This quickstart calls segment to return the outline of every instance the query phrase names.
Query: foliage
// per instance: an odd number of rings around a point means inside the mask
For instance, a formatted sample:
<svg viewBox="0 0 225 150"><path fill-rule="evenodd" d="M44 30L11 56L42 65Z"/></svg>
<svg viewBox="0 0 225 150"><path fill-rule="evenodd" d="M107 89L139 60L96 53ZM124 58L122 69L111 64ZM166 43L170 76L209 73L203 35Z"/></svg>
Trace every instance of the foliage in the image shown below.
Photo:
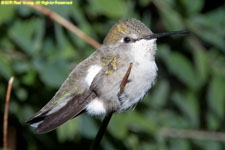
<svg viewBox="0 0 225 150"><path fill-rule="evenodd" d="M220 150L225 148L224 143L215 141L174 138L165 137L159 135L162 128L169 128L218 131L224 131L225 105L225 34L225 5L223 1L195 0L145 0L133 1L117 0L113 1L101 0L77 0L70 6L47 6L75 24L84 32L101 42L111 26L121 18L137 18L150 27L155 32L159 32L184 29L192 31L191 35L170 37L158 40L158 48L156 60L159 69L157 81L149 93L134 111L129 111L113 116L101 145L102 149L141 149L179 150L200 149L207 150L211 149ZM9 109L9 125L11 129L16 129L17 148L33 150L38 149L87 149L95 136L100 124L100 119L91 117L85 114L68 122L53 132L43 135L35 135L32 128L23 122L30 117L44 105L53 95L75 65L92 53L95 50L82 40L45 16L30 8L22 6L0 6L0 76L1 120L3 115L5 94L8 80L11 76L15 77Z"/></svg>

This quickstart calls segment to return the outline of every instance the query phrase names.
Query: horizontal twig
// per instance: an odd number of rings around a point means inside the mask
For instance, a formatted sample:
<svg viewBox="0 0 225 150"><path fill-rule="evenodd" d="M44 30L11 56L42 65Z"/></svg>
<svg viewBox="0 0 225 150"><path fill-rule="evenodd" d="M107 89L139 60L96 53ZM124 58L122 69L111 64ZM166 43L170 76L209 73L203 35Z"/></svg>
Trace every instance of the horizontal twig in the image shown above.
<svg viewBox="0 0 225 150"><path fill-rule="evenodd" d="M64 27L69 30L82 39L92 46L97 49L101 46L100 43L99 43L86 34L77 27L61 16L55 12L50 10L49 9L39 5L35 4L36 5L26 5L44 14L50 18Z"/></svg>
<svg viewBox="0 0 225 150"><path fill-rule="evenodd" d="M192 130L178 129L168 128L165 128L161 129L158 135L161 136L175 138L184 138L200 140L211 140L225 142L225 133L221 132L206 131L196 130Z"/></svg>

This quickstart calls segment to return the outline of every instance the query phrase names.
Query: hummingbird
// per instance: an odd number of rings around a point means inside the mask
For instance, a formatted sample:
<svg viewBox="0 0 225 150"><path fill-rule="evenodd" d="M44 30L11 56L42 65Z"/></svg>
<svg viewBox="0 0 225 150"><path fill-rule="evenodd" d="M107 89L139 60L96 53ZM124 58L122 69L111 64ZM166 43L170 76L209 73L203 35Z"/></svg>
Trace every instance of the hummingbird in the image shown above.
<svg viewBox="0 0 225 150"><path fill-rule="evenodd" d="M175 34L184 34L189 32L187 31L179 31L158 33L154 33L143 23L135 19L126 19L128 18L120 20L110 29L101 46L91 55L76 66L72 71L51 100L38 112L33 117L26 121L27 123L36 128L35 131L38 134L46 133L55 129L67 121L76 117L82 113L85 112L93 116L107 115L108 113L113 112L119 113L129 109L135 107L152 86L157 75L157 66L155 60L155 56L157 49L156 40L162 37ZM129 73L130 73L122 93L120 85L128 69L132 63L132 68Z"/></svg>

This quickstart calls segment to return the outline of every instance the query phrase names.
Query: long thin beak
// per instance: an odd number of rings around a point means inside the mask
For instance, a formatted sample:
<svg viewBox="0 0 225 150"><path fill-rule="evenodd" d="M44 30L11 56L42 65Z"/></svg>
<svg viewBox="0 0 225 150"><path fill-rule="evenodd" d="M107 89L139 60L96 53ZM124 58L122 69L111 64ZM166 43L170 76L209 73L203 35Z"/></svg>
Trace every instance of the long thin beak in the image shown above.
<svg viewBox="0 0 225 150"><path fill-rule="evenodd" d="M178 31L168 32L158 33L154 33L151 35L146 36L141 39L146 39L147 40L160 38L166 36L178 34L187 34L191 32L185 30L183 31Z"/></svg>

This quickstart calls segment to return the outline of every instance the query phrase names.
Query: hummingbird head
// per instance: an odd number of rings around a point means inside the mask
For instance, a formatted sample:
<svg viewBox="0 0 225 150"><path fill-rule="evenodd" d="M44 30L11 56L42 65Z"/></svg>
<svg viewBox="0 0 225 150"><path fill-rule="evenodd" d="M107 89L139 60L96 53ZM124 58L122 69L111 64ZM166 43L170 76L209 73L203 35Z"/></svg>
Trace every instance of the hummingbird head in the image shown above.
<svg viewBox="0 0 225 150"><path fill-rule="evenodd" d="M111 28L103 42L104 46L111 47L109 50L111 49L120 53L122 51L121 50L125 53L129 55L133 55L133 57L137 58L146 57L146 53L152 59L154 59L154 55L156 50L156 39L152 40L146 40L142 38L152 35L153 35L152 31L144 24L141 22L135 19L121 19L120 21Z"/></svg>
<svg viewBox="0 0 225 150"><path fill-rule="evenodd" d="M157 33L153 33L146 25L139 21L135 19L121 19L120 21L111 28L106 37L104 40L103 44L109 46L122 46L123 48L127 48L132 45L132 47L137 48L135 47L140 47L140 45L144 48L153 49L151 50L156 50L156 39L166 36L176 34L184 34L189 32L187 31L181 31L169 32Z"/></svg>
<svg viewBox="0 0 225 150"><path fill-rule="evenodd" d="M130 43L137 41L137 40L142 38L146 36L152 35L153 34L151 30L145 25L141 22L135 19L121 19L118 23L113 26L108 33L103 43L107 45L115 44L119 42Z"/></svg>

